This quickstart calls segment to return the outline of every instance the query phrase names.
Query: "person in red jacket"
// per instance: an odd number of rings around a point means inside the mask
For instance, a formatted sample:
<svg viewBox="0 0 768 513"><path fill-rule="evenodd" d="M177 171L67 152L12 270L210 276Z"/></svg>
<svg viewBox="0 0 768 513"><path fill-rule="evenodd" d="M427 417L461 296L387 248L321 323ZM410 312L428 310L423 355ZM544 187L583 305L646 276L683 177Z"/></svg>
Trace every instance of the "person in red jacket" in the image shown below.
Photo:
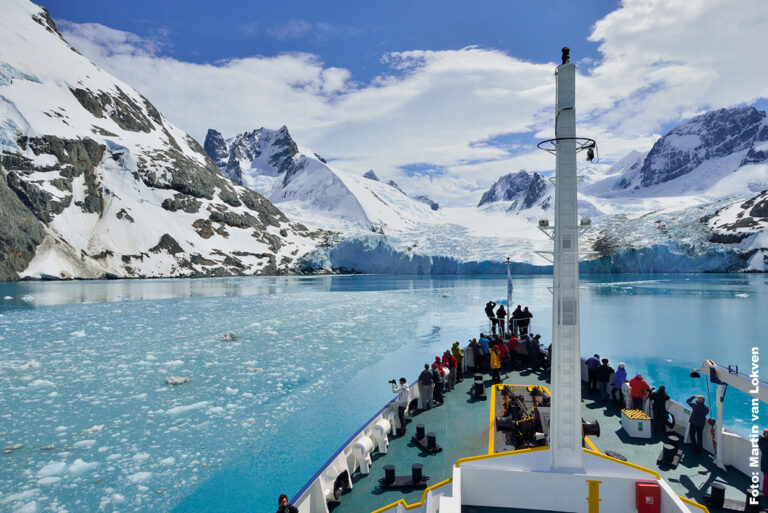
<svg viewBox="0 0 768 513"><path fill-rule="evenodd" d="M518 363L518 355L517 353L519 344L519 340L516 336L512 335L509 340L508 345L510 361L510 365L512 370L516 370Z"/></svg>
<svg viewBox="0 0 768 513"><path fill-rule="evenodd" d="M638 410L643 410L643 403L646 396L650 392L650 388L647 382L640 376L642 375L638 374L630 380L629 385L632 398L632 408Z"/></svg>
<svg viewBox="0 0 768 513"><path fill-rule="evenodd" d="M509 348L503 343L498 346L499 356L501 361L502 369L506 374L505 379L509 378L509 359L510 361Z"/></svg>
<svg viewBox="0 0 768 513"><path fill-rule="evenodd" d="M446 390L452 390L455 385L455 371L451 363L451 356L450 351L446 350L442 356L442 367L450 372L446 378L445 386Z"/></svg>

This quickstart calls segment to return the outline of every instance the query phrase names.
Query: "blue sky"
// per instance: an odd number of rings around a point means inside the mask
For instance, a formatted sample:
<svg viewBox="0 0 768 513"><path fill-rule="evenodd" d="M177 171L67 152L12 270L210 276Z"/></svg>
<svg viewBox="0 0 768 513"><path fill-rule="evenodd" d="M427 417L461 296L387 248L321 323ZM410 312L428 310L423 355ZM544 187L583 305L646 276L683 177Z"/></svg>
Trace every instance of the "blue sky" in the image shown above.
<svg viewBox="0 0 768 513"><path fill-rule="evenodd" d="M448 50L473 45L504 50L522 59L538 62L553 61L558 58L560 46L570 46L577 59L599 59L596 43L587 41L593 24L618 6L616 1L583 2L577 9L572 1L562 0L543 2L517 1L401 1L373 2L349 0L331 2L197 1L145 1L119 2L54 0L45 3L55 18L81 23L94 22L164 43L159 53L182 60L200 63L256 55L272 56L287 52L304 52L316 54L329 66L345 67L351 71L355 80L367 81L385 70L380 58L385 54L415 49L428 50Z"/></svg>
<svg viewBox="0 0 768 513"><path fill-rule="evenodd" d="M46 4L67 40L89 58L148 97L167 118L201 141L208 128L216 128L226 137L263 126L274 129L286 124L298 143L322 155L339 168L361 174L372 168L383 179L393 179L410 193L427 192L444 204L457 204L478 195L503 174L524 170L548 172L555 166L552 157L535 149L536 141L552 137L554 92L553 72L563 45L569 46L577 68L577 133L597 140L604 167L635 150L648 151L658 137L684 120L712 109L755 105L764 110L768 96L768 69L758 65L768 53L768 13L763 0L632 0L601 2L456 1L216 2L147 1L111 2L55 0Z"/></svg>

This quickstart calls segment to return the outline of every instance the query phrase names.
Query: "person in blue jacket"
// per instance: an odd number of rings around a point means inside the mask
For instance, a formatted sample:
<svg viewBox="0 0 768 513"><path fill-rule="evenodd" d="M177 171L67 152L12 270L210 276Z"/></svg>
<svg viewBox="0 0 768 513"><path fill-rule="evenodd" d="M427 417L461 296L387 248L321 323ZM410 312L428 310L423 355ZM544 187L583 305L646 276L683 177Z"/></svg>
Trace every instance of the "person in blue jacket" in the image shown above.
<svg viewBox="0 0 768 513"><path fill-rule="evenodd" d="M478 342L479 342L481 348L482 354L481 371L487 371L490 357L490 341L482 332L480 335L481 337Z"/></svg>
<svg viewBox="0 0 768 513"><path fill-rule="evenodd" d="M622 388L623 385L626 381L627 373L625 368L625 364L622 362L618 364L618 368L614 374L612 381L611 397L614 404L619 405L623 408L625 404L624 396Z"/></svg>

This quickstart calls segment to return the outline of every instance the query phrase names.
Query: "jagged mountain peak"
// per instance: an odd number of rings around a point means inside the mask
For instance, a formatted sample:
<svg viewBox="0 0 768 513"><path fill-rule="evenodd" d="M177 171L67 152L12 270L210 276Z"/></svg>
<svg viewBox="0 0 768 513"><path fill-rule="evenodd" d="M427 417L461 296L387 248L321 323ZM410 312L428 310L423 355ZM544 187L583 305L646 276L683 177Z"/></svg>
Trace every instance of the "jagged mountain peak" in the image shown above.
<svg viewBox="0 0 768 513"><path fill-rule="evenodd" d="M477 206L479 207L491 203L502 201L510 201L514 199L522 193L526 192L533 178L531 174L525 170L521 170L515 173L509 173L501 177L493 184L489 190L485 192Z"/></svg>
<svg viewBox="0 0 768 513"><path fill-rule="evenodd" d="M478 206L498 204L503 204L506 211L517 213L539 206L544 210L550 209L553 186L541 173L535 172L531 174L525 170L521 170L515 173L510 173L499 178L488 191L484 193Z"/></svg>
<svg viewBox="0 0 768 513"><path fill-rule="evenodd" d="M228 147L221 133L214 129L208 129L204 143L204 150L210 157L215 164L220 168L226 166L228 155Z"/></svg>
<svg viewBox="0 0 768 513"><path fill-rule="evenodd" d="M365 173L364 172L363 177L374 181L380 181L378 176L376 174L372 168Z"/></svg>
<svg viewBox="0 0 768 513"><path fill-rule="evenodd" d="M291 136L287 126L283 125L280 129L274 130L262 127L241 133L225 141L217 130L209 129L206 139L205 151L218 166L222 173L238 185L248 185L244 180L244 169L256 168L261 175L275 176L282 175L287 182L296 171L300 163L295 160L300 150ZM318 160L325 161L321 157L314 155Z"/></svg>
<svg viewBox="0 0 768 513"><path fill-rule="evenodd" d="M726 157L742 151L746 153L757 144L768 141L768 124L765 113L753 107L720 109L697 116L674 128L656 142L645 159L641 172L640 187L648 187L670 181L693 171L706 161ZM755 160L759 157L753 154L751 158Z"/></svg>

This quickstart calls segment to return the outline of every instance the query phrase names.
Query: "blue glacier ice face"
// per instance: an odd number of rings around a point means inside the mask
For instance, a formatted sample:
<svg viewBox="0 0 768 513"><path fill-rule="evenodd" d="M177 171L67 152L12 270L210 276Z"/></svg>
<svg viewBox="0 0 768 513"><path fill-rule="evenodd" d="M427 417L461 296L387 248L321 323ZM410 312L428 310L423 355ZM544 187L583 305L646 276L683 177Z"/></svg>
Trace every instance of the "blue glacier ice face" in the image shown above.
<svg viewBox="0 0 768 513"><path fill-rule="evenodd" d="M27 73L25 73L19 70L7 63L0 62L0 87L9 86L14 79L20 79L40 83L40 80L36 77Z"/></svg>

